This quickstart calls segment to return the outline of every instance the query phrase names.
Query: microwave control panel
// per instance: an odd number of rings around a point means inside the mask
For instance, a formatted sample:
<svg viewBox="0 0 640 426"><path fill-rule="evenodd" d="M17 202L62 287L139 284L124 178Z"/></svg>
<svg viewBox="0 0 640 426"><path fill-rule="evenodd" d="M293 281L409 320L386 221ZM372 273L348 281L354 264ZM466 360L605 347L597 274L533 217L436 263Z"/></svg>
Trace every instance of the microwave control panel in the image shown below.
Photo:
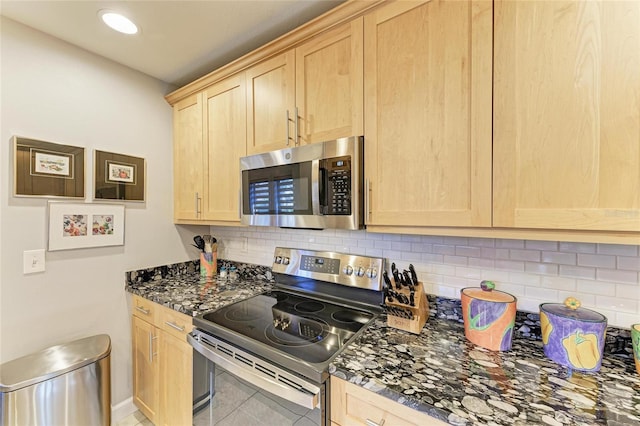
<svg viewBox="0 0 640 426"><path fill-rule="evenodd" d="M325 160L327 201L326 209L324 214L333 215L351 215L352 211L352 202L351 197L352 181L351 176L352 172L350 155L341 157L336 157Z"/></svg>

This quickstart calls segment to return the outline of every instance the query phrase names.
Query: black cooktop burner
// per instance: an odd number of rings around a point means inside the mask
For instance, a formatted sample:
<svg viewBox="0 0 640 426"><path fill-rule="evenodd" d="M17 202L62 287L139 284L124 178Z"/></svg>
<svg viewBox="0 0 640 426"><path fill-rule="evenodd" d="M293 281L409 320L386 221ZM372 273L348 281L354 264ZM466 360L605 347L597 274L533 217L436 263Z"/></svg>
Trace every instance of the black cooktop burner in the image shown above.
<svg viewBox="0 0 640 426"><path fill-rule="evenodd" d="M313 313L318 312L324 309L324 304L319 302L309 301L303 301L296 304L294 308L297 311L303 313Z"/></svg>
<svg viewBox="0 0 640 426"><path fill-rule="evenodd" d="M232 322L239 321L241 322L246 321L252 321L260 318L261 314L258 310L247 308L249 307L241 307L239 306L229 310L225 313L225 317Z"/></svg>
<svg viewBox="0 0 640 426"><path fill-rule="evenodd" d="M374 315L368 312L349 308L324 301L317 300L296 294L274 290L233 304L195 318L194 321L198 327L213 333L220 327L232 332L261 342L274 349L312 363L325 362L345 344L352 336L372 319Z"/></svg>

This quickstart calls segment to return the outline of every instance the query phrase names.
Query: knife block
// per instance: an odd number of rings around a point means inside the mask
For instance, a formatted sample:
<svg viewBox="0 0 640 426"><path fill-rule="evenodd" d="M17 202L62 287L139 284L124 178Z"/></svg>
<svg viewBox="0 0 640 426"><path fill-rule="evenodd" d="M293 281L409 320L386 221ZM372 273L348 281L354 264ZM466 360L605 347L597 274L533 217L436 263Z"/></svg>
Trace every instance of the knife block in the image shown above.
<svg viewBox="0 0 640 426"><path fill-rule="evenodd" d="M415 287L414 302L415 306L401 303L395 300L392 302L385 301L385 306L399 308L409 311L413 314L413 318L409 319L394 315L387 310L387 324L388 326L403 330L416 334L420 334L429 316L429 307L425 292L424 293L423 283L419 282ZM403 287L399 290L394 290L398 293L402 293L409 299L410 292L407 287Z"/></svg>

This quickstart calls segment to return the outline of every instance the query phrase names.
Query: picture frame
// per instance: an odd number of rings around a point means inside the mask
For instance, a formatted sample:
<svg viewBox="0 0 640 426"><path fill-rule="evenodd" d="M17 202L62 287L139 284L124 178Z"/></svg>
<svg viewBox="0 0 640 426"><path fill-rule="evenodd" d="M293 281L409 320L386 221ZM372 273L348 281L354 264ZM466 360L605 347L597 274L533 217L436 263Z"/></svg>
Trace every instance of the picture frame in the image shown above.
<svg viewBox="0 0 640 426"><path fill-rule="evenodd" d="M13 136L14 162L14 197L46 197L85 198L85 148L71 145L65 145L17 136Z"/></svg>
<svg viewBox="0 0 640 426"><path fill-rule="evenodd" d="M74 203L49 201L48 208L48 251L114 246L124 245L125 215L125 206L116 204Z"/></svg>
<svg viewBox="0 0 640 426"><path fill-rule="evenodd" d="M107 200L145 202L146 162L144 158L137 157L98 150L94 150L94 200Z"/></svg>

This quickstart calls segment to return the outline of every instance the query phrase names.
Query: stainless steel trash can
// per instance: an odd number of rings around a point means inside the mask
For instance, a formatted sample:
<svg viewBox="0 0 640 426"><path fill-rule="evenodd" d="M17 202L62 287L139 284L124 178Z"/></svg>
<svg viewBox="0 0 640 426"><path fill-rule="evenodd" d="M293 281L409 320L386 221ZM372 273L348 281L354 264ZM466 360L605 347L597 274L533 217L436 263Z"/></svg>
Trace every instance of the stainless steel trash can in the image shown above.
<svg viewBox="0 0 640 426"><path fill-rule="evenodd" d="M102 334L51 347L41 351L7 362L0 365L0 426L10 426L44 425L51 426L84 426L95 425L109 426L111 421L110 396L110 363L111 341L108 335Z"/></svg>

